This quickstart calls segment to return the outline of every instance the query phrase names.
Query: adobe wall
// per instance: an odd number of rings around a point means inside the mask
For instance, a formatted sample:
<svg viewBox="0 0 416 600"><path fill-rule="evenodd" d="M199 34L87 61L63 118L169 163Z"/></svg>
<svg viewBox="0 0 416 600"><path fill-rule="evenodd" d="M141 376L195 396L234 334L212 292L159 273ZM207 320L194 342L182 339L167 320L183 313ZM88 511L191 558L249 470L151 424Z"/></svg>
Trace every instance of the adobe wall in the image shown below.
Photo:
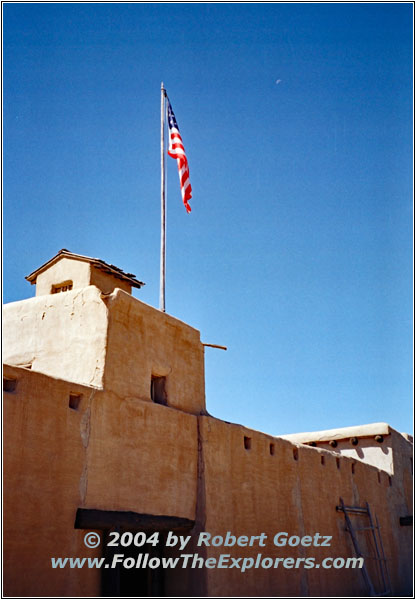
<svg viewBox="0 0 416 600"><path fill-rule="evenodd" d="M88 458L84 498L85 506L97 509L130 511L158 515L181 517L194 520L196 507L198 447L196 417L167 407L134 399L125 399L121 401L119 397L111 393L102 393L92 405L88 419L91 426L88 448Z"/></svg>
<svg viewBox="0 0 416 600"><path fill-rule="evenodd" d="M169 406L195 414L205 413L204 350L198 330L138 300L125 291L117 289L109 295L103 295L94 285L85 288L37 297L5 305L3 316L4 362L18 366L30 364L33 370L63 379L111 391L119 398L132 398L150 402L151 375L166 377L167 402Z"/></svg>
<svg viewBox="0 0 416 600"><path fill-rule="evenodd" d="M371 464L392 474L400 467L400 461L411 465L413 446L412 436L398 432L386 423L381 422L323 431L297 433L279 436L294 443L306 444L331 451L337 454L344 455ZM394 463L399 459L399 465Z"/></svg>
<svg viewBox="0 0 416 600"><path fill-rule="evenodd" d="M29 370L5 365L4 376L19 379L15 392L4 394L4 566L5 594L17 596L95 596L100 594L101 575L98 569L51 569L51 557L88 557L101 556L101 549L88 550L83 543L84 530L73 529L77 508L130 511L141 513L182 517L194 520L196 503L198 446L196 417L179 411L136 400L119 401L114 395L43 375ZM69 393L83 394L78 410L69 409Z"/></svg>
<svg viewBox="0 0 416 600"><path fill-rule="evenodd" d="M409 441L413 439L410 435L408 441L404 434L399 434L392 429L393 477L396 488L396 499L398 503L400 497L402 515L413 515L413 444ZM407 529L411 529L409 526Z"/></svg>
<svg viewBox="0 0 416 600"><path fill-rule="evenodd" d="M407 514L411 504L403 489L404 478L410 477L410 464L403 464L400 478L346 457L338 457L331 452L303 446L209 417L196 417L177 410L134 399L121 400L113 394L45 376L26 369L5 366L5 377L18 377L16 392L4 394L4 476L7 483L4 496L5 592L11 595L93 596L100 594L100 573L94 569L50 569L50 556L100 556L100 551L86 549L82 541L85 531L73 529L77 508L126 511L182 517L197 521L194 536L200 531L224 535L229 531L235 536L268 534L267 547L251 548L195 547L191 550L206 558L229 552L234 557L266 556L322 559L327 556L348 558L355 555L342 515L335 510L341 495L347 505L363 506L366 501L379 519L394 595L410 594L412 540L410 527L400 527L398 518ZM367 595L361 571L341 569L252 569L242 574L238 569L212 569L169 573L168 587L175 596L177 591L210 596L272 595L283 596ZM332 535L331 547L274 547L272 537L280 531L293 535ZM69 393L83 394L78 410L69 409ZM371 552L367 540L361 539L363 553ZM373 565L366 563L373 580L378 582ZM245 448L244 437L250 438L250 449Z"/></svg>
<svg viewBox="0 0 416 600"><path fill-rule="evenodd" d="M210 418L200 417L200 427L202 439L206 508L204 529L214 534L257 535L265 531L270 538L267 547L258 549L265 556L315 557L317 561L326 557L355 557L349 534L345 530L344 516L335 510L341 495L346 505L361 506L368 502L372 511L379 519L394 594L403 595L411 593L412 569L412 540L410 527L399 527L399 517L408 513L401 487L402 482L373 467L346 457L338 457L327 451L303 446ZM236 569L213 569L207 571L208 595L215 596L241 595L314 596L338 595L347 596L368 595L360 570L334 569L252 569L243 574ZM276 547L271 543L273 534L281 531L293 535L333 535L331 547L292 548ZM253 548L206 548L207 556L218 556L225 551L234 556L253 556ZM244 445L244 436L251 438L251 449L247 450ZM367 565L375 582L374 564L367 560ZM270 444L274 444L274 454L270 455Z"/></svg>
<svg viewBox="0 0 416 600"><path fill-rule="evenodd" d="M90 264L90 280L89 284L94 285L100 289L104 293L108 294L114 291L115 288L119 288L127 293L131 294L131 285L122 279L117 277L113 274L107 273L100 269L94 267Z"/></svg>
<svg viewBox="0 0 416 600"><path fill-rule="evenodd" d="M50 294L7 304L3 308L3 332L4 362L13 365L31 365L32 369L51 376L76 382L80 384L101 387L103 379L107 338L107 310L101 299L99 290L94 285L85 288L54 294Z"/></svg>
<svg viewBox="0 0 416 600"><path fill-rule="evenodd" d="M54 379L22 369L5 367L4 375L19 377L15 393L4 393L3 469L4 483L3 508L4 592L6 596L62 596L95 595L100 586L100 574L93 569L83 570L51 569L51 557L66 556L84 556L83 531L74 529L76 509L80 501L80 483L86 458L86 451L79 431L83 428L83 411L79 412L68 409L68 397L70 392L84 393L85 403L90 402L95 391L78 385ZM99 552L91 549L90 556L98 556Z"/></svg>
<svg viewBox="0 0 416 600"><path fill-rule="evenodd" d="M74 289L86 287L90 285L90 274L91 268L89 262L78 261L64 257L59 260L37 276L36 283L36 296L40 296L50 294L53 285L70 280L73 282Z"/></svg>
<svg viewBox="0 0 416 600"><path fill-rule="evenodd" d="M328 442L323 442L316 445L320 448L328 450L340 455L347 456L352 458L372 465L387 472L393 473L394 468L393 463L392 436L388 434L382 437L384 438L382 443L377 442L374 437L363 438L359 438L357 446L352 446L349 440L339 440L336 447L332 448Z"/></svg>
<svg viewBox="0 0 416 600"><path fill-rule="evenodd" d="M150 401L150 385L152 376L165 376L168 402L169 406L195 414L205 413L204 348L200 340L199 331L167 314L163 313L119 290L115 290L113 294L103 298L109 313L108 343L104 384L105 389L111 391L120 398L129 397Z"/></svg>

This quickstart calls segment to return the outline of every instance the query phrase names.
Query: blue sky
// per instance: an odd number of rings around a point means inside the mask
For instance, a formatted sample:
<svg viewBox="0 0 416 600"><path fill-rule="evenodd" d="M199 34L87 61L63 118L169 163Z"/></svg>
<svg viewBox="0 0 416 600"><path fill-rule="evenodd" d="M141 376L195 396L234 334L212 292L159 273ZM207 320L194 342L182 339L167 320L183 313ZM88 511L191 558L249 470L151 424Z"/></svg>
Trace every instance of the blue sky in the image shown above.
<svg viewBox="0 0 416 600"><path fill-rule="evenodd" d="M276 434L386 421L403 432L412 430L412 7L411 3L234 4L8 3L3 5L4 51L4 100L3 295L5 303L31 297L35 290L23 278L61 249L100 258L136 274L147 285L134 295L148 304L158 307L160 224L160 82L165 83L186 147L193 190L192 213L188 216L182 204L175 161L167 157L168 214L166 311L200 330L203 342L226 345L229 351L206 349L206 390L208 411L214 416Z"/></svg>

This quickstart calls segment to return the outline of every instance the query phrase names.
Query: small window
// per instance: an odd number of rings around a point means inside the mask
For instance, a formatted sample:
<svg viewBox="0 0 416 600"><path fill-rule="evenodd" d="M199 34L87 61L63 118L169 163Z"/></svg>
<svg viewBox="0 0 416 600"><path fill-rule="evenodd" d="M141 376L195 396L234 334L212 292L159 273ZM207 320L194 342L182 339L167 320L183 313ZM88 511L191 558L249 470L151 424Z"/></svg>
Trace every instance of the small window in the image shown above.
<svg viewBox="0 0 416 600"><path fill-rule="evenodd" d="M270 455L274 456L273 455L275 454L275 447L274 443L270 443L269 447Z"/></svg>
<svg viewBox="0 0 416 600"><path fill-rule="evenodd" d="M62 283L52 285L51 292L53 294L72 290L73 286L73 282L71 281L67 281Z"/></svg>
<svg viewBox="0 0 416 600"><path fill-rule="evenodd" d="M78 410L82 398L82 394L70 393L69 398L69 408L73 410Z"/></svg>
<svg viewBox="0 0 416 600"><path fill-rule="evenodd" d="M8 392L10 393L15 392L17 385L17 379L3 377L3 390L4 392Z"/></svg>
<svg viewBox="0 0 416 600"><path fill-rule="evenodd" d="M244 447L246 450L250 450L251 448L251 438L246 436L244 436Z"/></svg>
<svg viewBox="0 0 416 600"><path fill-rule="evenodd" d="M166 381L166 377L152 376L151 381L151 400L156 403L163 405L167 405Z"/></svg>

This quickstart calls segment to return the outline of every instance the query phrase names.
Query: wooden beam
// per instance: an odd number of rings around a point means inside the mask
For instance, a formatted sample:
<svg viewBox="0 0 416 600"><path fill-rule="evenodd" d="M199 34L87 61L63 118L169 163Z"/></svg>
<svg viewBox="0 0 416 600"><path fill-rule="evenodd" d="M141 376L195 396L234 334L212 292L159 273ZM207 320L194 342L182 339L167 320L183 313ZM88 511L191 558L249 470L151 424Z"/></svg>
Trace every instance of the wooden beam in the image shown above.
<svg viewBox="0 0 416 600"><path fill-rule="evenodd" d="M171 516L143 514L126 511L106 511L94 509L88 509L78 508L76 515L74 529L89 529L104 530L116 527L132 530L145 531L155 531L189 529L194 526L194 521L189 519Z"/></svg>

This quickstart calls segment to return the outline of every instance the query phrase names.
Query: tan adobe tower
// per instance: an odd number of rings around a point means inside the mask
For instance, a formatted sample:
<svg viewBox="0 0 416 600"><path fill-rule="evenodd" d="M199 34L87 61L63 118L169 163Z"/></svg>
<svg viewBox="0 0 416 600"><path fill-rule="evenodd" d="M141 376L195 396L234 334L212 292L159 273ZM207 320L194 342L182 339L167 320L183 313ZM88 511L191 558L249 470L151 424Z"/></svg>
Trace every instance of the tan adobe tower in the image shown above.
<svg viewBox="0 0 416 600"><path fill-rule="evenodd" d="M101 260L72 253L64 249L25 278L36 286L36 298L6 305L4 311L5 361L11 364L22 366L53 376L116 393L119 397L140 399L170 406L195 414L205 414L204 372L204 351L199 332L186 324L142 302L131 295L131 287L141 288L144 284L133 275Z"/></svg>

